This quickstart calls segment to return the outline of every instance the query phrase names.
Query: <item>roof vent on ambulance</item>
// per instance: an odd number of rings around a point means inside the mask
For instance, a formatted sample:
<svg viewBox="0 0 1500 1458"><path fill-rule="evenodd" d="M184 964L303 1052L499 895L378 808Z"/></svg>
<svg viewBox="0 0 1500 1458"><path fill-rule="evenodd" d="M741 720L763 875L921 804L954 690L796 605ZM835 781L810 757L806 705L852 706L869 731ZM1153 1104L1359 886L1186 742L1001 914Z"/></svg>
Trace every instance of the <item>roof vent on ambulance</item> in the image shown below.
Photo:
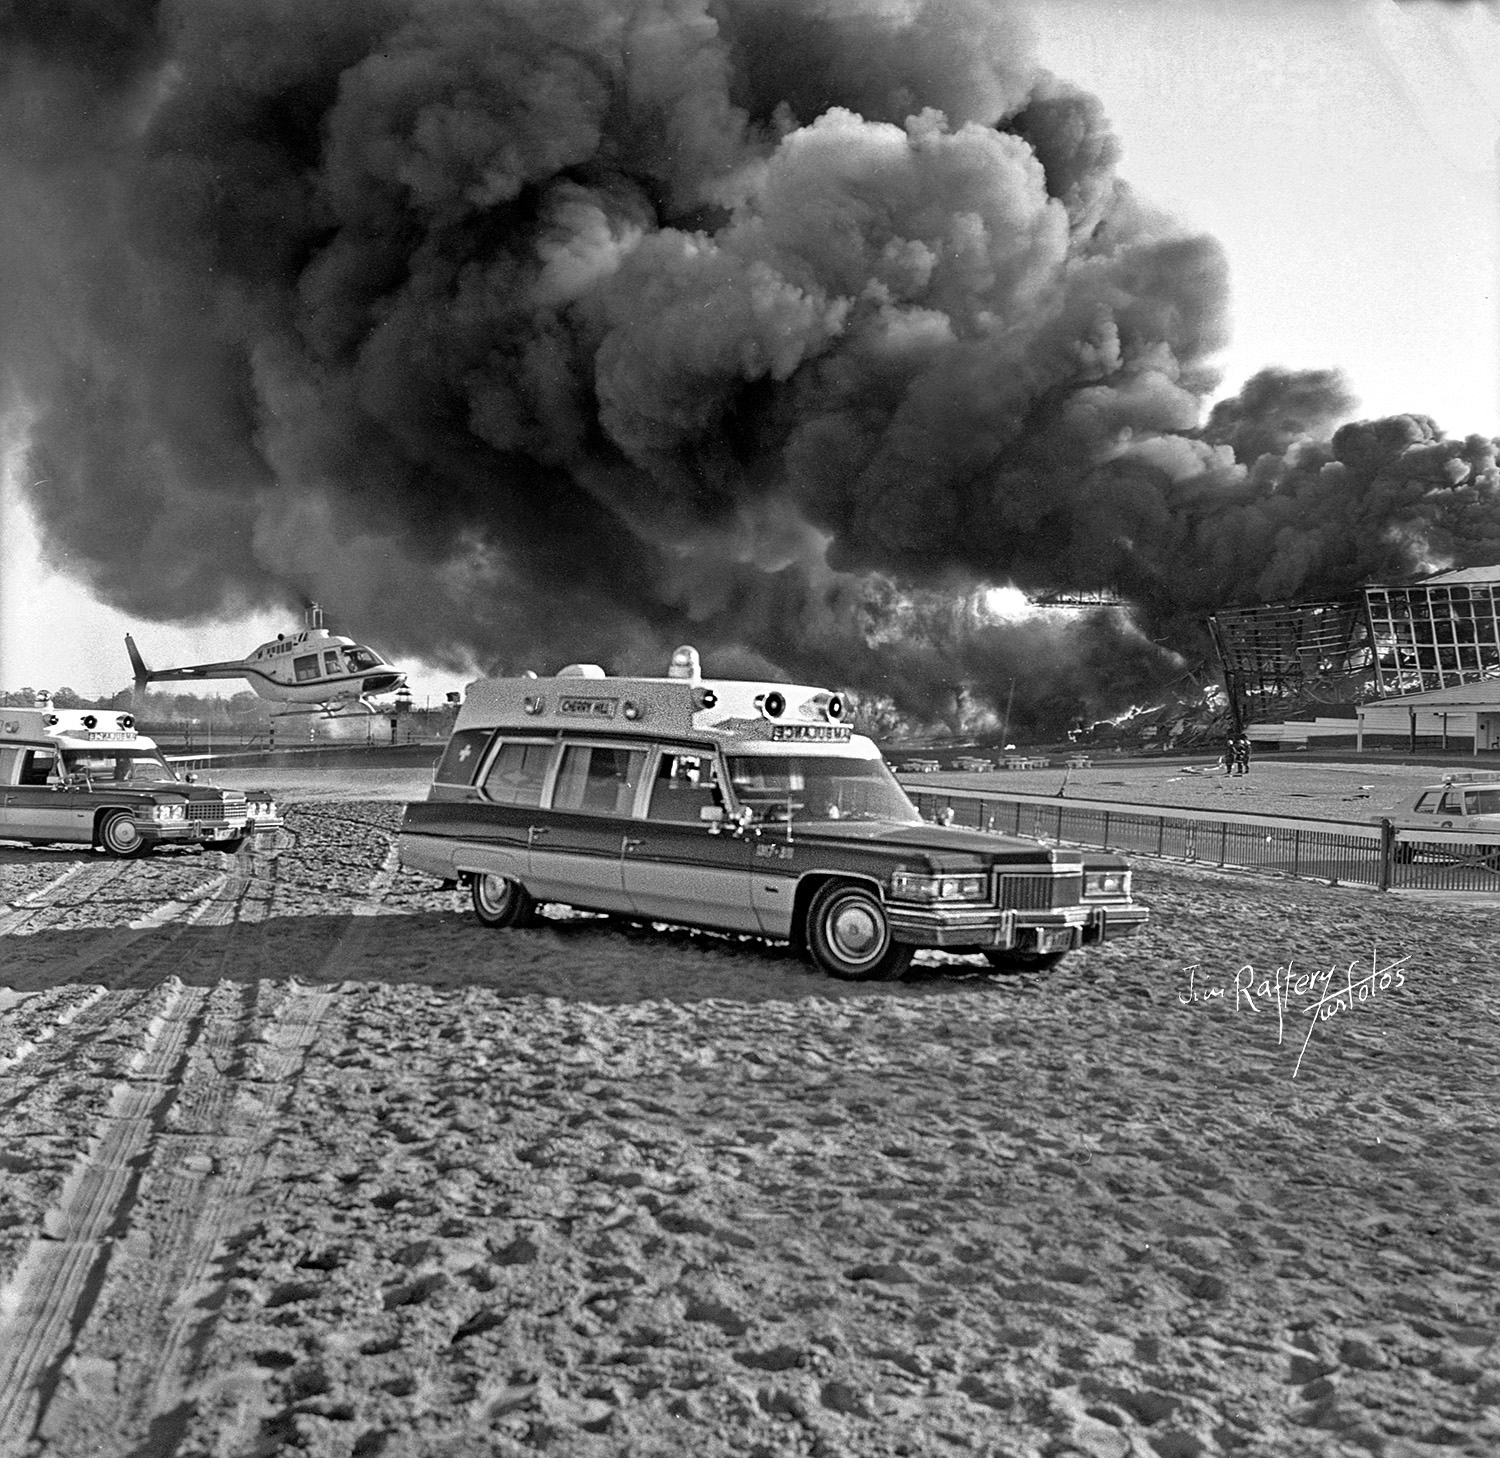
<svg viewBox="0 0 1500 1458"><path fill-rule="evenodd" d="M701 662L698 650L690 645L681 645L673 652L668 671L668 678L688 681L696 683L701 681Z"/></svg>

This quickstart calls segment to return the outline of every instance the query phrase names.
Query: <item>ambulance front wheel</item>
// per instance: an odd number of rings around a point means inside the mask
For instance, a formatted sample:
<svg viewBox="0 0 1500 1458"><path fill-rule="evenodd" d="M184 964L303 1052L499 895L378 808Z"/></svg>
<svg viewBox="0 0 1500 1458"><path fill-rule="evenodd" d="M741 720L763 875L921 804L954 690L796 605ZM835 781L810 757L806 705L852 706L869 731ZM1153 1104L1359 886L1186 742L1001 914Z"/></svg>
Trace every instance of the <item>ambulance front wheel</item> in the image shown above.
<svg viewBox="0 0 1500 1458"><path fill-rule="evenodd" d="M141 833L129 811L117 810L102 815L97 823L96 843L110 855L120 858L135 858L146 854L150 849L150 843Z"/></svg>
<svg viewBox="0 0 1500 1458"><path fill-rule="evenodd" d="M536 903L519 881L507 876L492 874L476 874L471 879L471 900L476 917L484 925L495 928L504 928L524 926L533 921Z"/></svg>
<svg viewBox="0 0 1500 1458"><path fill-rule="evenodd" d="M847 980L891 980L900 977L910 966L915 948L894 941L884 905L874 891L854 882L832 881L816 894L809 909L805 941L815 963L831 976Z"/></svg>

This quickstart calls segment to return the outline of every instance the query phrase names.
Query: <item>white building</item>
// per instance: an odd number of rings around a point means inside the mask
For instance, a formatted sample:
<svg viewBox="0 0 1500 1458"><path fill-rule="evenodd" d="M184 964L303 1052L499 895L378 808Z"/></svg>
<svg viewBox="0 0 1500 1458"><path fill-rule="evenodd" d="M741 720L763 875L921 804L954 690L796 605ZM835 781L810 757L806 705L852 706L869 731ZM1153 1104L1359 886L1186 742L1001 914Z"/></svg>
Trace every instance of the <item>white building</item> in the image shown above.
<svg viewBox="0 0 1500 1458"><path fill-rule="evenodd" d="M1500 752L1500 678L1375 700L1358 706L1356 748L1364 749L1367 736L1398 737L1409 742L1412 737L1445 739L1451 747L1459 747L1456 741L1471 740L1475 753Z"/></svg>

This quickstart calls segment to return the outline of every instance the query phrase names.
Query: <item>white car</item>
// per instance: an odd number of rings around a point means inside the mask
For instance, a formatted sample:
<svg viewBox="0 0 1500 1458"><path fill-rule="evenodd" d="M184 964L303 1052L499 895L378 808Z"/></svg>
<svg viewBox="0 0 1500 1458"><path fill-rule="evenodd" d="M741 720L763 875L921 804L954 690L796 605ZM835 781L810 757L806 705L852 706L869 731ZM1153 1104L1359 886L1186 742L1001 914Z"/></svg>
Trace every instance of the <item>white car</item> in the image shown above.
<svg viewBox="0 0 1500 1458"><path fill-rule="evenodd" d="M1424 787L1412 794L1404 805L1374 820L1389 819L1398 830L1480 831L1500 832L1500 781L1492 779L1460 779L1449 776L1443 783Z"/></svg>

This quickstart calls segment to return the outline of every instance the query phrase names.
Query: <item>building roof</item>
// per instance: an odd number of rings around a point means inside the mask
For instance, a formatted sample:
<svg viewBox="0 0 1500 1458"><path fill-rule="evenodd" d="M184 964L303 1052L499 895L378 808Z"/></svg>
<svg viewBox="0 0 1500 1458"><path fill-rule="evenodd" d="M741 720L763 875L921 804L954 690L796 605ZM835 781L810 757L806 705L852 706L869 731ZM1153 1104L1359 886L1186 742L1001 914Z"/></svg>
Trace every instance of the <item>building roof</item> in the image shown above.
<svg viewBox="0 0 1500 1458"><path fill-rule="evenodd" d="M1409 585L1415 587L1442 586L1462 584L1488 584L1500 586L1500 564L1452 570L1438 573Z"/></svg>
<svg viewBox="0 0 1500 1458"><path fill-rule="evenodd" d="M1489 678L1468 683L1403 695L1392 695L1369 701L1363 707L1369 709L1381 706L1459 710L1474 710L1489 712L1500 710L1500 678Z"/></svg>

